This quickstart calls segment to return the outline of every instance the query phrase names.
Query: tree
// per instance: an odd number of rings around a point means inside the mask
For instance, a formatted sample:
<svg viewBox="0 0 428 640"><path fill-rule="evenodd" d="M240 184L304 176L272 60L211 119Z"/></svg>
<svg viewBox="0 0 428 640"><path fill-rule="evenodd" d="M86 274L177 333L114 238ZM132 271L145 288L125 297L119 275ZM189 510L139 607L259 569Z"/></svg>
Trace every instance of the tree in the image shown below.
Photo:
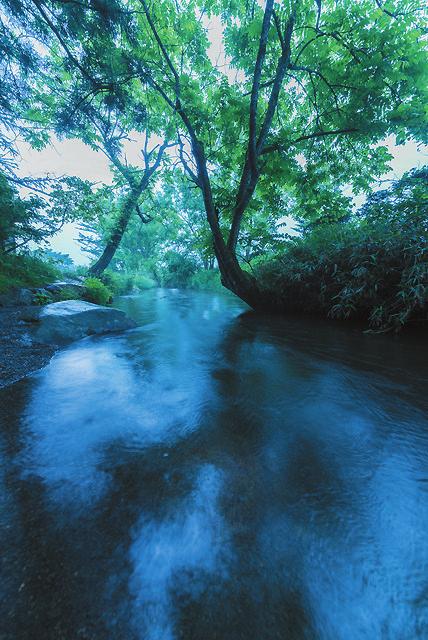
<svg viewBox="0 0 428 640"><path fill-rule="evenodd" d="M0 253L12 253L25 250L32 243L38 246L42 245L51 237L60 231L64 224L87 216L86 208L91 199L92 192L90 183L71 177L52 181L49 191L45 191L42 195L32 195L25 198L20 196L13 182L8 181L5 175L0 173Z"/></svg>
<svg viewBox="0 0 428 640"><path fill-rule="evenodd" d="M131 168L124 163L107 142L105 147L107 154L114 163L129 189L122 199L119 214L102 253L96 262L90 267L89 272L94 275L100 275L109 265L121 241L126 230L133 211L137 212L141 221L145 224L151 221L150 217L142 213L139 204L140 196L148 186L151 178L160 165L165 149L169 146L167 141L148 151L148 134L146 134L146 142L143 151L144 167L143 171Z"/></svg>
<svg viewBox="0 0 428 640"><path fill-rule="evenodd" d="M351 181L357 189L366 188L373 176L385 169L387 156L383 148L373 148L373 144L391 132L421 136L423 120L423 29L415 23L418 8L409 2L403 11L399 5L386 9L377 3L367 1L351 5L332 2L277 3L267 0L263 11L244 2L235 3L235 11L226 14L228 3L211 2L209 8L226 13L225 45L233 63L243 74L243 81L231 86L219 78L216 88L208 87L200 100L196 94L196 82L183 63L186 50L175 43L171 27L189 20L189 11L177 11L171 2L164 2L157 12L144 0L140 0L153 45L158 47L162 61L161 74L170 82L161 81L156 67L146 66L146 81L178 116L188 136L193 158L193 166L183 157L184 169L202 191L206 212L224 285L254 307L265 306L271 302L254 278L241 269L236 252L242 221L257 188L263 193L272 186L272 177L280 177L292 187L299 202L298 187L315 163L319 176L328 169L339 184L323 180L320 191L337 193L341 183ZM238 184L231 192L227 213L220 209L213 179L228 172ZM295 156L299 151L308 162L304 171L297 168ZM234 135L237 142L224 153L224 146ZM220 218L228 217L228 229L225 235ZM320 200L314 192L311 202L315 208ZM242 121L242 113L247 113L246 127Z"/></svg>
<svg viewBox="0 0 428 640"><path fill-rule="evenodd" d="M344 185L351 184L355 192L367 190L372 180L387 169L389 156L380 142L387 134L395 133L399 143L409 136L421 140L425 134L424 29L420 19L420 10L414 0L399 1L362 0L358 2L298 0L279 1L267 0L262 7L247 0L182 0L159 0L156 4L143 0L116 1L106 6L87 2L65 3L58 0L20 0L20 16L33 28L54 34L67 65L80 69L82 98L91 101L95 96L106 95L127 110L126 92L131 93L133 104L142 103L151 114L174 119L178 132L178 152L186 175L200 189L211 237L224 285L255 308L273 304L273 298L239 261L240 232L254 214L256 201L280 203L315 221L331 214L333 208L350 209L349 199L341 192ZM235 80L215 68L209 59L205 17L214 14L222 16L225 46Z"/></svg>
<svg viewBox="0 0 428 640"><path fill-rule="evenodd" d="M48 119L61 136L78 137L92 148L101 152L109 159L115 174L115 186L123 192L118 202L119 209L101 254L90 268L89 273L98 276L108 267L116 252L134 212L145 225L152 219L141 211L141 198L162 163L166 149L171 146L167 138L167 128L164 121L161 125L153 115L150 119L144 105L134 103L132 92L110 92L106 95L102 92L96 95L85 95L86 83L79 65L72 61L72 73L65 67L58 66L58 55L48 62L57 74L61 73L61 92L58 89L57 77L50 87L50 96L55 96L53 101L48 100L47 110L44 104L46 100L46 93L43 97L41 107L42 111L50 111ZM129 164L123 145L130 140L132 134L138 138L142 167ZM164 138L157 144L151 140L155 133L162 133Z"/></svg>
<svg viewBox="0 0 428 640"><path fill-rule="evenodd" d="M33 121L31 144L37 146L35 123L44 124L44 136L42 144L48 140L46 130L53 129L61 136L78 137L94 149L101 150L109 159L116 174L116 183L122 187L121 210L101 255L88 271L95 275L101 274L111 261L134 211L146 223L151 220L141 212L139 200L160 165L168 145L168 120L151 113L150 118L138 92L127 84L134 78L125 55L121 55L119 46L109 48L118 31L113 22L99 12L93 12L82 3L79 14L63 7L66 21L56 20L50 3L31 1L5 4L8 10L9 33L17 33L16 41L30 42L35 36L42 44L42 51L37 51L36 56L39 66L31 66L31 90L26 108L18 110L16 104L8 110L16 121ZM130 140L130 134L138 134L143 167L130 166L123 151L123 142ZM27 61L33 49L30 45L27 52L22 46L18 51L10 47L9 59L14 61L22 76L27 74ZM91 39L86 48L87 58L81 59L72 52L88 34ZM152 139L153 134L163 137L157 145ZM115 77L123 72L124 78ZM115 11L112 4L108 11Z"/></svg>
<svg viewBox="0 0 428 640"><path fill-rule="evenodd" d="M428 231L428 165L408 172L399 179L392 181L387 188L373 192L358 212L358 217L371 223L376 222L384 223L391 229L398 230L411 227Z"/></svg>

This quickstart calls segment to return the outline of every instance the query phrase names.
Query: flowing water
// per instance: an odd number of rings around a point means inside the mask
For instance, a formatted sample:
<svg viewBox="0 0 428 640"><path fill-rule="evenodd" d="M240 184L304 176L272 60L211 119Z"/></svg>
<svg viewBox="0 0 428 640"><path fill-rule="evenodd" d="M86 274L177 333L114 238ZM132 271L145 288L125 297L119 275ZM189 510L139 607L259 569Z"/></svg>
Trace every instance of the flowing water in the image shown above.
<svg viewBox="0 0 428 640"><path fill-rule="evenodd" d="M123 334L85 339L58 353L46 368L1 394L0 469L0 637L4 640L364 640L412 640L428 638L428 389L427 350L422 341L363 335L359 329L314 321L254 315L231 295L157 290L118 301L140 323L139 328Z"/></svg>

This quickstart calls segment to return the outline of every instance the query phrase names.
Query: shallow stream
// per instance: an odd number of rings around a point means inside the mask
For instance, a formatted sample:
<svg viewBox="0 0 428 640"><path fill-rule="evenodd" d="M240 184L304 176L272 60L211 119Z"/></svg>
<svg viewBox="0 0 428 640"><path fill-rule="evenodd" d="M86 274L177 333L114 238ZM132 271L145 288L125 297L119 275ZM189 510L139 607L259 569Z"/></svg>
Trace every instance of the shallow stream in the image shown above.
<svg viewBox="0 0 428 640"><path fill-rule="evenodd" d="M361 330L323 322L254 315L230 295L152 289L140 296L123 298L117 303L142 325L121 335L87 338L58 353L45 369L1 392L0 469L0 638L12 640L427 640L428 628L428 350L421 340L363 335Z"/></svg>

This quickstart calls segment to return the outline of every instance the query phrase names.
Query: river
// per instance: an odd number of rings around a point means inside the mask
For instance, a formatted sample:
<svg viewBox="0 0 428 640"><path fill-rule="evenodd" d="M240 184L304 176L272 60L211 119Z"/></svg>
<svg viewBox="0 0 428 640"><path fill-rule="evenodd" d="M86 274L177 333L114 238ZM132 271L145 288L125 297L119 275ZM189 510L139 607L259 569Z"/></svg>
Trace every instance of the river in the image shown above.
<svg viewBox="0 0 428 640"><path fill-rule="evenodd" d="M255 315L230 295L157 289L118 302L141 326L125 334L86 338L59 352L45 369L1 392L0 471L0 521L1 571L0 637L4 640L411 640L428 638L428 374L426 345L419 339L364 335L360 329L325 322Z"/></svg>

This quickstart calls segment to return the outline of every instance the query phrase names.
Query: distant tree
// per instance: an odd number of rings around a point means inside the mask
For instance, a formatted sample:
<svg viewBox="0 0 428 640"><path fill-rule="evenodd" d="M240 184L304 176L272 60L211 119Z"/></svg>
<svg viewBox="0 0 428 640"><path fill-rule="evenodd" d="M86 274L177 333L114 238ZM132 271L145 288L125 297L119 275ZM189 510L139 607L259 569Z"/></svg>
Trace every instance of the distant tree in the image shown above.
<svg viewBox="0 0 428 640"><path fill-rule="evenodd" d="M399 179L391 181L387 188L373 192L358 213L359 218L372 222L383 222L396 229L412 225L428 231L428 165L421 168L416 168L406 173Z"/></svg>
<svg viewBox="0 0 428 640"><path fill-rule="evenodd" d="M53 263L62 269L67 270L73 268L74 262L70 255L60 252L54 251L49 249L45 249L42 255L43 259Z"/></svg>
<svg viewBox="0 0 428 640"><path fill-rule="evenodd" d="M0 251L4 253L14 253L45 244L50 238L61 230L65 223L77 220L86 215L86 207L92 195L90 183L71 177L62 179L59 183L54 180L50 190L41 195L24 197L20 196L14 183L10 183L4 174L0 174Z"/></svg>
<svg viewBox="0 0 428 640"><path fill-rule="evenodd" d="M167 138L156 144L151 141L155 128L150 126L150 121L144 110L132 109L132 100L127 100L128 112L122 103L121 109L117 106L115 95L110 100L100 95L89 103L72 94L71 108L69 99L62 98L62 103L54 102L55 112L50 116L60 134L71 136L77 136L94 149L100 151L106 155L114 169L116 186L122 190L121 196L116 202L117 214L107 236L103 250L89 270L92 275L98 276L108 267L116 252L128 227L131 216L137 215L145 225L152 219L142 211L142 197L148 189L163 161L166 149L171 146ZM124 141L129 141L132 134L138 135L142 167L129 164L123 147ZM77 106L73 106L73 101L79 100ZM55 92L55 85L51 91Z"/></svg>

